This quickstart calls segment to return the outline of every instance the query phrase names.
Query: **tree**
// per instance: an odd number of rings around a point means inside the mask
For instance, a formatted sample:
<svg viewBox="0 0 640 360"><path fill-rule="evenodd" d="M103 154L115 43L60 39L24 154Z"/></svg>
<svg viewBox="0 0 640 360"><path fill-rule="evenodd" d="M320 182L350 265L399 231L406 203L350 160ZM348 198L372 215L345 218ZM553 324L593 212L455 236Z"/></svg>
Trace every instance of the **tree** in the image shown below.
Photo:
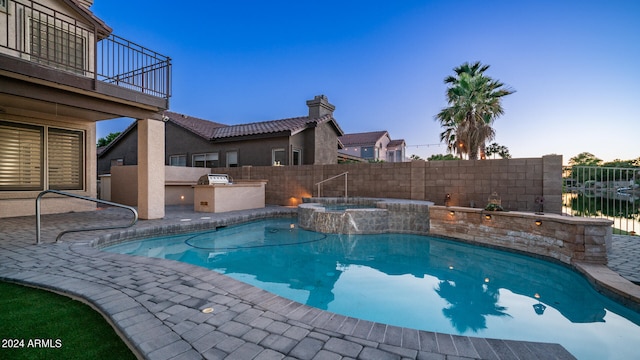
<svg viewBox="0 0 640 360"><path fill-rule="evenodd" d="M490 67L477 62L471 64L467 62L453 69L457 76L447 76L443 82L448 85L446 95L448 106L442 110L435 116L445 130L440 135L441 141L446 142L449 152L458 153L462 158L462 154L467 154L469 159L477 159L480 154L484 153L485 143L495 138L495 132L492 127L493 121L504 113L501 101L504 96L512 94L516 91L506 88L504 84L483 74Z"/></svg>
<svg viewBox="0 0 640 360"><path fill-rule="evenodd" d="M574 166L597 166L601 165L603 161L592 154L588 152L583 152L569 159L569 165Z"/></svg>
<svg viewBox="0 0 640 360"><path fill-rule="evenodd" d="M447 155L441 154L434 154L427 159L427 161L444 160L459 160L458 158L451 154L445 154Z"/></svg>
<svg viewBox="0 0 640 360"><path fill-rule="evenodd" d="M411 160L425 160L423 159L419 156L415 154L412 154L410 157Z"/></svg>
<svg viewBox="0 0 640 360"><path fill-rule="evenodd" d="M114 133L110 133L106 136L97 140L97 147L102 147L107 145L110 143L122 133L120 132L112 132Z"/></svg>
<svg viewBox="0 0 640 360"><path fill-rule="evenodd" d="M500 145L494 142L487 147L486 147L485 151L485 155L488 157L497 155L504 159L508 159L512 157L511 156L507 147L502 145Z"/></svg>

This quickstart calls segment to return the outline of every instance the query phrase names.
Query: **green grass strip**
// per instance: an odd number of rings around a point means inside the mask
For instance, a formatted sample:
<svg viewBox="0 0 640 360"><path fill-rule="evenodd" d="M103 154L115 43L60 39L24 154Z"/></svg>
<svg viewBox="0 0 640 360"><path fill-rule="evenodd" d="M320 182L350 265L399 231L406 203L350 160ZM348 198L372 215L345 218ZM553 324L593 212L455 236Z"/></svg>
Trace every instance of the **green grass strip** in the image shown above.
<svg viewBox="0 0 640 360"><path fill-rule="evenodd" d="M104 318L89 306L79 301L51 292L0 281L0 359L137 359Z"/></svg>

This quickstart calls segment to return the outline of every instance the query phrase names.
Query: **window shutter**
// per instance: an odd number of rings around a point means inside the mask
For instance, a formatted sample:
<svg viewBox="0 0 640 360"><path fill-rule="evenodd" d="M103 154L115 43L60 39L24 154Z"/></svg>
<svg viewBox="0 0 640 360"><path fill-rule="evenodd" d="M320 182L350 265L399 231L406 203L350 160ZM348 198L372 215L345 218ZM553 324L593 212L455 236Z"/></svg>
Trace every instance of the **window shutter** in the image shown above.
<svg viewBox="0 0 640 360"><path fill-rule="evenodd" d="M48 133L49 181L49 188L59 190L79 190L83 189L83 151L83 133L79 131L74 131L50 128Z"/></svg>
<svg viewBox="0 0 640 360"><path fill-rule="evenodd" d="M43 184L42 169L43 167L43 129L39 127L24 125L19 125L0 121L0 190L43 190Z"/></svg>

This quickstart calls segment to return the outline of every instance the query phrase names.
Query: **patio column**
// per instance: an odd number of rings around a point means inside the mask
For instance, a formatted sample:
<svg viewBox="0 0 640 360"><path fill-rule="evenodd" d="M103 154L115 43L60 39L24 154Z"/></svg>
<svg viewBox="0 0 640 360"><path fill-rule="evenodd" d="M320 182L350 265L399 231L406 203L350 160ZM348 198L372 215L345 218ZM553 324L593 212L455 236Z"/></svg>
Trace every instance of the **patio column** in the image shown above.
<svg viewBox="0 0 640 360"><path fill-rule="evenodd" d="M165 213L165 128L164 122L152 119L137 119L138 137L138 210L140 219L159 219L164 217Z"/></svg>

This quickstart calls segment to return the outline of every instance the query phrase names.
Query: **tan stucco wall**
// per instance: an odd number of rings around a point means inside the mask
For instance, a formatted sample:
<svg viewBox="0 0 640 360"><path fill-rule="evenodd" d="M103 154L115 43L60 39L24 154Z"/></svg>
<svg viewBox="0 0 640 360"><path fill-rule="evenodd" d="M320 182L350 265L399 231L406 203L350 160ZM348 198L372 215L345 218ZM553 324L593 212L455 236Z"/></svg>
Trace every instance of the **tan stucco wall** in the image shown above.
<svg viewBox="0 0 640 360"><path fill-rule="evenodd" d="M193 204L194 195L193 188L200 176L211 173L211 169L203 168L164 166L165 178L165 205ZM129 166L115 166L111 168L111 201L131 206L137 206L138 196L137 182L138 172L138 168L136 164Z"/></svg>
<svg viewBox="0 0 640 360"><path fill-rule="evenodd" d="M111 201L122 204L132 206L137 206L138 192L137 186L138 179L137 165L132 165L130 166L115 166L111 168Z"/></svg>
<svg viewBox="0 0 640 360"><path fill-rule="evenodd" d="M164 122L151 119L138 119L138 180L137 184L138 190L138 211L140 219L158 219L164 217L165 197L164 199L165 167L164 163L165 155L165 148L164 144L165 132L165 126Z"/></svg>

